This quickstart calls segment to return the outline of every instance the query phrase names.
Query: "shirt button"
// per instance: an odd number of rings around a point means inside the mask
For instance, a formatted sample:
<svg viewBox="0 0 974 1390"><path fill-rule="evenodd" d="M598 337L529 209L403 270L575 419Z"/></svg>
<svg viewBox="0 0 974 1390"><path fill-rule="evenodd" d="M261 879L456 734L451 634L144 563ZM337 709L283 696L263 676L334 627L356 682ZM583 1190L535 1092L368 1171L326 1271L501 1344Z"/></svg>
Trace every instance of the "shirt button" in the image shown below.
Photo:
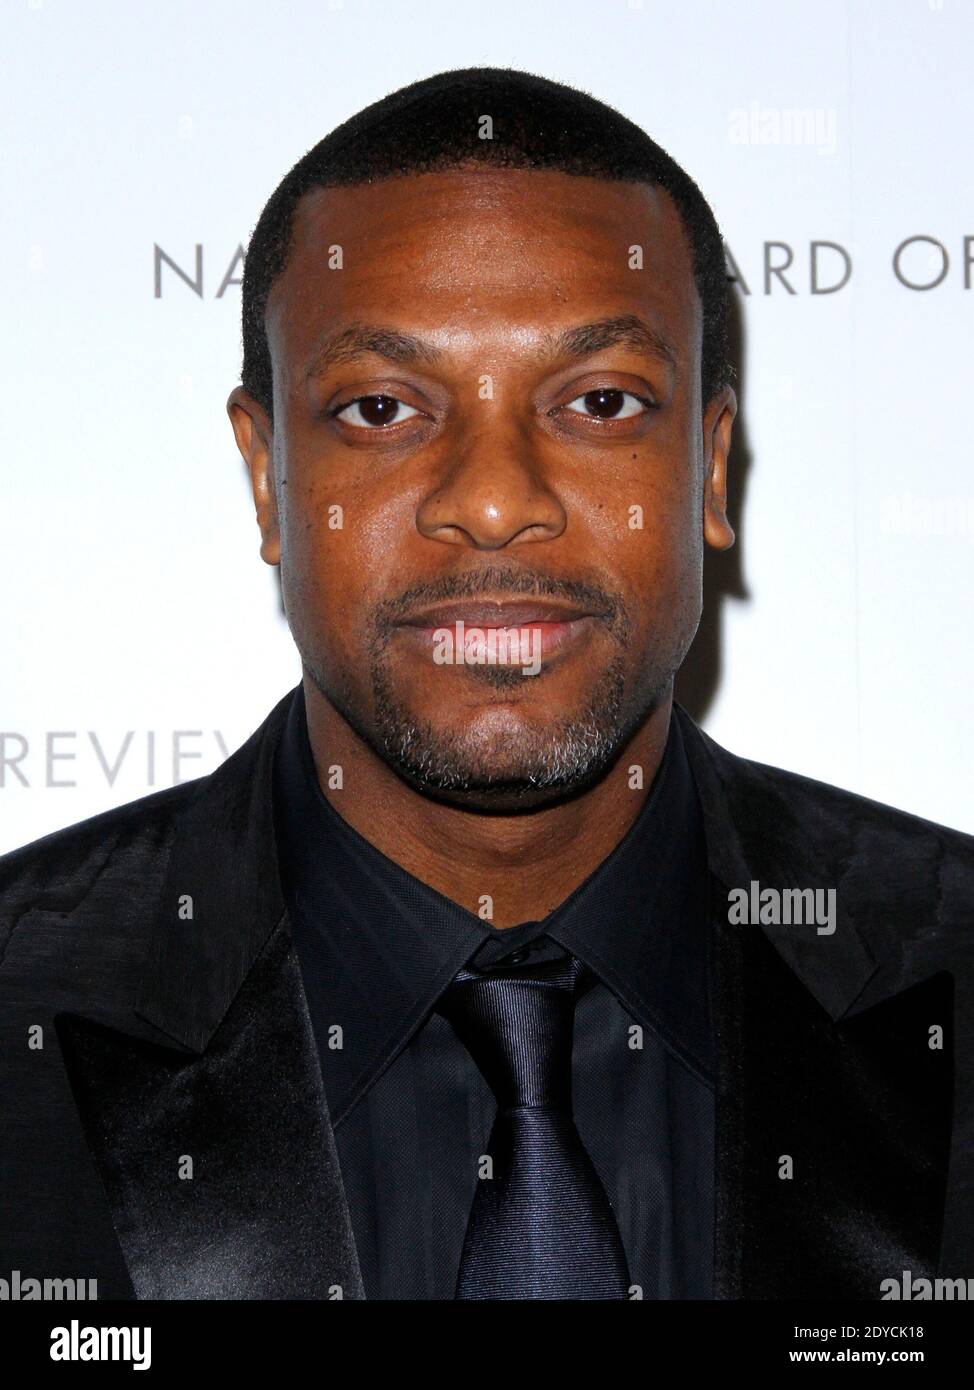
<svg viewBox="0 0 974 1390"><path fill-rule="evenodd" d="M508 963L515 965L522 963L527 959L530 954L529 949L519 949L512 953L507 959Z"/></svg>

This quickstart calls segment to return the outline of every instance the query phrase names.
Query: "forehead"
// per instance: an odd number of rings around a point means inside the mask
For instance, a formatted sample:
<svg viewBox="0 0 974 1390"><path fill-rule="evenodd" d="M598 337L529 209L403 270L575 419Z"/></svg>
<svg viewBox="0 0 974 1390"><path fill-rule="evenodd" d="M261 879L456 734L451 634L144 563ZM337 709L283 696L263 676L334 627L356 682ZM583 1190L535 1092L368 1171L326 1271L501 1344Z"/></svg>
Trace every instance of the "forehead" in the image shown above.
<svg viewBox="0 0 974 1390"><path fill-rule="evenodd" d="M454 349L486 347L492 337L509 343L513 333L529 338L594 318L637 313L671 340L689 364L699 350L701 307L693 280L690 247L677 210L667 193L649 185L575 176L549 171L478 168L399 177L367 185L312 190L296 207L288 263L270 290L265 321L276 370L299 371L322 334L348 322L375 322L443 337Z"/></svg>

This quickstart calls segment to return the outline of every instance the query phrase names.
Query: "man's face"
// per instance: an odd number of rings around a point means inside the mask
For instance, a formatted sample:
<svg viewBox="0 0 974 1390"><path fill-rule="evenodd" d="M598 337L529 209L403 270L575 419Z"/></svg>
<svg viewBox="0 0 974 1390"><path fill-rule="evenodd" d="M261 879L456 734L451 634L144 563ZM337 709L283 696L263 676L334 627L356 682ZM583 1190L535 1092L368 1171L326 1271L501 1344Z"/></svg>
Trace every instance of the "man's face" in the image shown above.
<svg viewBox="0 0 974 1390"><path fill-rule="evenodd" d="M270 291L266 320L274 377L273 421L238 387L228 402L239 446L251 468L266 561L280 564L286 614L306 670L327 701L382 758L421 791L468 806L500 809L539 804L580 789L605 772L650 711L666 698L700 620L703 540L722 548L734 540L724 514L724 471L735 405L730 389L701 409L701 313L685 233L668 195L642 184L482 167L313 191L298 206L289 263Z"/></svg>

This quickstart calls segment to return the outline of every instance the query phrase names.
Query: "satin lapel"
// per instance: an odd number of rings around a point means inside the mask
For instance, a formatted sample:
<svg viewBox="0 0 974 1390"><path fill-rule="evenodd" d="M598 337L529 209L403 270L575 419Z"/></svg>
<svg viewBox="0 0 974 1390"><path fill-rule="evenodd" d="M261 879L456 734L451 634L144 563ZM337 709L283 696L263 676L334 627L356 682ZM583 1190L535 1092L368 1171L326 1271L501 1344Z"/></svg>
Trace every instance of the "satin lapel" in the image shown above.
<svg viewBox="0 0 974 1390"><path fill-rule="evenodd" d="M324 1299L364 1297L313 1035L289 928L284 918L273 932L202 1053L153 1044L86 1019L62 1014L57 1027L79 1114L102 1181L137 1299Z"/></svg>
<svg viewBox="0 0 974 1390"><path fill-rule="evenodd" d="M915 1278L936 1274L942 1230L951 1129L952 1072L952 979L944 973L859 1013L834 1022L759 928L729 925L718 920L715 1014L718 1048L716 1293L724 1299L880 1299L882 1281L911 1270ZM944 1027L943 1049L930 1048L930 1028Z"/></svg>

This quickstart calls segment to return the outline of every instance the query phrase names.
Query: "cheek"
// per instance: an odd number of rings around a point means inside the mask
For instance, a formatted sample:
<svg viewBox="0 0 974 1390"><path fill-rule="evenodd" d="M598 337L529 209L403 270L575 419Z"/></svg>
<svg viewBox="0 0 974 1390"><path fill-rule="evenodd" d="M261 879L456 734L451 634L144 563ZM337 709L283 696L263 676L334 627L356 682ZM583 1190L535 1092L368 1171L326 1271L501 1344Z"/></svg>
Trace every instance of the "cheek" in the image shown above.
<svg viewBox="0 0 974 1390"><path fill-rule="evenodd" d="M354 658L369 643L369 617L376 605L396 592L403 582L402 565L403 527L408 521L401 498L384 505L362 478L329 479L324 467L313 481L304 481L293 472L280 504L282 556L281 577L289 623L318 646Z"/></svg>
<svg viewBox="0 0 974 1390"><path fill-rule="evenodd" d="M342 644L342 628L337 620L347 582L346 572L349 553L346 509L332 494L333 490L303 480L297 471L291 471L279 498L281 545L281 584L288 623L299 648L310 647L318 651Z"/></svg>
<svg viewBox="0 0 974 1390"><path fill-rule="evenodd" d="M603 567L642 603L661 597L670 601L691 579L699 565L702 552L702 505L691 464L684 453L675 449L667 452L631 451L622 470L607 481L592 479L590 487L562 497L568 514L575 517L575 533L580 550L598 551Z"/></svg>
<svg viewBox="0 0 974 1390"><path fill-rule="evenodd" d="M681 632L688 623L695 623L699 616L701 583L698 552L688 538L676 529L667 528L644 536L641 551L635 556L638 570L634 577L636 620L646 633L658 635L667 632Z"/></svg>

